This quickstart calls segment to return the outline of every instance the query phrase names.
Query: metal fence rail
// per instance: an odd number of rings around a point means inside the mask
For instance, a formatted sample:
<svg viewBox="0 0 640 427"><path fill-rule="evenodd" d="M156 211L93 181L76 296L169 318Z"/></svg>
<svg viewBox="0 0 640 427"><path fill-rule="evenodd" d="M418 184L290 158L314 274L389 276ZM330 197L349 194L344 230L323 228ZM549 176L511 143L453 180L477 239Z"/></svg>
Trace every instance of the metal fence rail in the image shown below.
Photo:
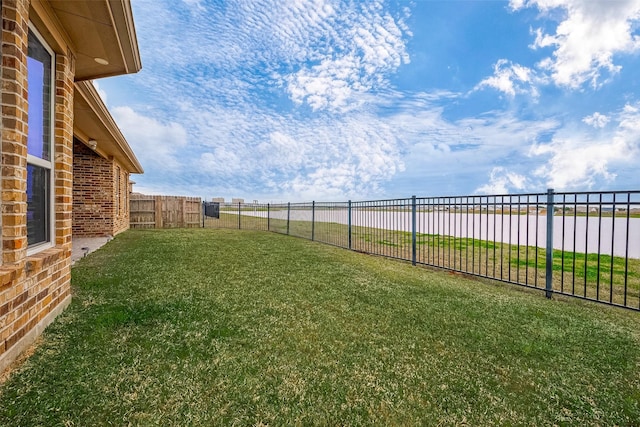
<svg viewBox="0 0 640 427"><path fill-rule="evenodd" d="M505 195L410 198L368 201L289 203L283 204L224 204L219 206L219 218L204 217L203 226L272 231L372 254L409 261L416 265L426 265L542 290L549 298L554 293L571 296L640 311L640 191L558 193L549 190L545 193Z"/></svg>

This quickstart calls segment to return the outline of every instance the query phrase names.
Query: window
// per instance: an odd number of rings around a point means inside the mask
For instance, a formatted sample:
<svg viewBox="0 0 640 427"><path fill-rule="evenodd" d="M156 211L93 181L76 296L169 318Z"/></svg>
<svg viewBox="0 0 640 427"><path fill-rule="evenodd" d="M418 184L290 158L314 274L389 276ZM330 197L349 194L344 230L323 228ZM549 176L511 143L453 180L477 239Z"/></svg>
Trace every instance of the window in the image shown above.
<svg viewBox="0 0 640 427"><path fill-rule="evenodd" d="M121 212L121 176L120 167L116 165L116 198L115 196L116 202L116 216L120 216Z"/></svg>
<svg viewBox="0 0 640 427"><path fill-rule="evenodd" d="M50 175L46 169L28 163L27 168L27 199L28 203L27 224L28 244L31 245L49 241L49 208L48 197L50 185Z"/></svg>
<svg viewBox="0 0 640 427"><path fill-rule="evenodd" d="M130 209L129 203L130 197L130 192L131 194L130 188L129 177L130 177L129 173L125 173L124 175L123 190L123 194L125 210L124 214L125 216L129 215Z"/></svg>
<svg viewBox="0 0 640 427"><path fill-rule="evenodd" d="M28 36L28 54L27 61L28 83L28 120L27 169L27 229L28 243L30 247L41 245L51 242L53 198L52 189L53 155L52 150L53 134L52 124L53 104L53 54L41 39L34 29L30 28Z"/></svg>

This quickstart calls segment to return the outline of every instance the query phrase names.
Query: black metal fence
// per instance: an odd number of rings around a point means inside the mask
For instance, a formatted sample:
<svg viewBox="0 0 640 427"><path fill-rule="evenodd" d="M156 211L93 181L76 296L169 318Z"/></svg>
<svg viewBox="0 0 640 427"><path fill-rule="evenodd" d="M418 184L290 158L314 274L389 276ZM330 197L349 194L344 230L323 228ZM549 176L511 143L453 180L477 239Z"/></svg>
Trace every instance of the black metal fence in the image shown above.
<svg viewBox="0 0 640 427"><path fill-rule="evenodd" d="M544 291L548 298L557 293L640 311L640 191L584 192L558 193L549 190L545 193L412 198L368 201L289 203L285 204L221 204L217 211L219 218L204 217L203 226L273 231L367 253L410 261L415 265L426 265L510 283ZM205 206L204 212L213 212L217 210Z"/></svg>

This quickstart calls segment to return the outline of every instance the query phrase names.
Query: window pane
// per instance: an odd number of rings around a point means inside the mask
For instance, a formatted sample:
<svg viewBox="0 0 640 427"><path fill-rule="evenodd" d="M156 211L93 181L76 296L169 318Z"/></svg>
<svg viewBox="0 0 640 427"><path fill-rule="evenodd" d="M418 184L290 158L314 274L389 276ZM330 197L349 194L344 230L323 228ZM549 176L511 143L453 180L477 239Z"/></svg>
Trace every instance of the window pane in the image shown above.
<svg viewBox="0 0 640 427"><path fill-rule="evenodd" d="M51 75L52 57L32 31L29 31L28 40L28 56L27 60L28 82L28 154L47 160L51 159L50 153L51 125Z"/></svg>
<svg viewBox="0 0 640 427"><path fill-rule="evenodd" d="M30 245L49 241L49 180L50 174L48 169L28 164L27 167L27 226L28 244Z"/></svg>
<svg viewBox="0 0 640 427"><path fill-rule="evenodd" d="M117 217L120 213L121 205L121 176L120 167L116 167L116 203L115 201L116 207L115 212Z"/></svg>

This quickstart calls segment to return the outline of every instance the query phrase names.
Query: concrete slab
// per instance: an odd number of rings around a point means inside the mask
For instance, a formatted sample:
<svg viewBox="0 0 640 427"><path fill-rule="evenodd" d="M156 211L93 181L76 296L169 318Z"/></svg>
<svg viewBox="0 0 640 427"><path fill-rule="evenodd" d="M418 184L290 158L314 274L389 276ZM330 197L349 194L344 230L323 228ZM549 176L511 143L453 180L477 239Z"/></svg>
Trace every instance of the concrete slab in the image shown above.
<svg viewBox="0 0 640 427"><path fill-rule="evenodd" d="M94 251L98 249L108 242L113 239L110 235L105 237L72 237L72 253L71 257L72 265L79 259Z"/></svg>

